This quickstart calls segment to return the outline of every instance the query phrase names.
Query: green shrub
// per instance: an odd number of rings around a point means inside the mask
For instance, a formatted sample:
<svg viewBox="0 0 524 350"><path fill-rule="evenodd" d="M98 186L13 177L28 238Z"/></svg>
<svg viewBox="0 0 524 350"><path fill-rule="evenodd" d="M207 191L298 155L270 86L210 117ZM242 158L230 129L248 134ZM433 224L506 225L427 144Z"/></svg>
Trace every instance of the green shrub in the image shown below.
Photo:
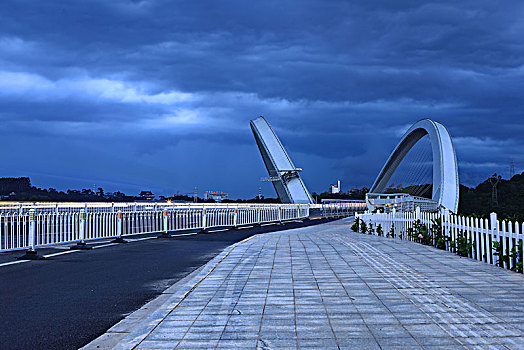
<svg viewBox="0 0 524 350"><path fill-rule="evenodd" d="M376 231L378 236L383 236L384 234L381 224L378 224Z"/></svg>
<svg viewBox="0 0 524 350"><path fill-rule="evenodd" d="M431 245L432 243L432 238L429 232L427 227L423 224L421 224L419 229L419 233L418 238L420 239L420 243L424 244L425 245Z"/></svg>
<svg viewBox="0 0 524 350"><path fill-rule="evenodd" d="M443 236L442 227L442 223L441 218L437 218L437 219L432 220L432 224L430 230L432 235L432 239L436 248L444 250L446 249L446 242L449 242L449 238L444 235Z"/></svg>
<svg viewBox="0 0 524 350"><path fill-rule="evenodd" d="M509 260L510 256L508 251L506 251L506 254L504 254L503 247L500 241L493 241L493 247L494 255L498 257L497 262L497 266L504 268L504 262L508 263L509 265Z"/></svg>
<svg viewBox="0 0 524 350"><path fill-rule="evenodd" d="M361 220L360 223L360 232L364 234L367 233L367 226L365 222L363 221L365 220Z"/></svg>
<svg viewBox="0 0 524 350"><path fill-rule="evenodd" d="M351 225L351 230L355 232L358 232L359 230L360 223L359 225L360 219L357 217L354 222L352 226Z"/></svg>
<svg viewBox="0 0 524 350"><path fill-rule="evenodd" d="M513 263L513 267L510 269L513 271L522 273L523 271L523 242L519 241L518 245L513 247L511 251L510 257L511 257Z"/></svg>
<svg viewBox="0 0 524 350"><path fill-rule="evenodd" d="M430 245L431 243L431 237L426 226L425 225L421 223L421 221L417 219L411 228L408 228L408 236L412 238L415 241L426 245Z"/></svg>
<svg viewBox="0 0 524 350"><path fill-rule="evenodd" d="M394 238L394 224L392 224L390 229L386 235L386 237L390 238Z"/></svg>
<svg viewBox="0 0 524 350"><path fill-rule="evenodd" d="M467 257L470 255L473 244L472 239L468 240L466 236L461 232L457 234L457 238L456 241L451 241L451 246L454 252L463 257Z"/></svg>

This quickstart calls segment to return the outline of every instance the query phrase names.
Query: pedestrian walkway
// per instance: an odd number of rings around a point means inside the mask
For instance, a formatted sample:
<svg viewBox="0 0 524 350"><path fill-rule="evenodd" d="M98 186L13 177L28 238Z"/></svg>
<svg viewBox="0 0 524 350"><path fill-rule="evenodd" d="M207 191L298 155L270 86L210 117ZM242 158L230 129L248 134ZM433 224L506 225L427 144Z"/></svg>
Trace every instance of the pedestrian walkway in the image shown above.
<svg viewBox="0 0 524 350"><path fill-rule="evenodd" d="M120 349L393 349L524 349L524 279L521 275L419 244L349 232L349 218L321 225L258 235L230 247L210 262L185 284L171 291L164 304L121 340L116 347Z"/></svg>

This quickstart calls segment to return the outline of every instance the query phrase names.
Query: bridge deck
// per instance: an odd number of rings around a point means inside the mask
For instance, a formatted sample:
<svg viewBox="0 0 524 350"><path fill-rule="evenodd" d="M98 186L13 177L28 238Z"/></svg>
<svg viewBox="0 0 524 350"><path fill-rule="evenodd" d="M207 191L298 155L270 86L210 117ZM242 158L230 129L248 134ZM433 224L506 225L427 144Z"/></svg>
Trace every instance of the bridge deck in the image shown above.
<svg viewBox="0 0 524 350"><path fill-rule="evenodd" d="M387 348L418 349L492 348L497 349L524 349L524 279L521 275L414 243L349 232L346 219L332 223L255 236L229 248L209 263L185 285L172 290L168 300L144 322L129 333L119 344L119 348L214 348L317 349L334 348L383 349Z"/></svg>

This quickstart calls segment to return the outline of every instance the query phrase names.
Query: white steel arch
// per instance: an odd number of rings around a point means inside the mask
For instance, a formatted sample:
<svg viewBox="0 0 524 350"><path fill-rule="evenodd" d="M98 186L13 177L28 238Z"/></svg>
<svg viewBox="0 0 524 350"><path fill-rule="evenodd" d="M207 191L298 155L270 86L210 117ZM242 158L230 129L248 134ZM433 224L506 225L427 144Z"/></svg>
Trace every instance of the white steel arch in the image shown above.
<svg viewBox="0 0 524 350"><path fill-rule="evenodd" d="M314 203L313 199L310 194L299 174L302 169L296 168L289 155L269 123L263 116L250 121L250 125L252 130L258 147L274 187L278 196L282 203L305 204L309 204Z"/></svg>
<svg viewBox="0 0 524 350"><path fill-rule="evenodd" d="M443 207L456 213L458 209L459 191L459 185L457 161L456 155L453 143L449 132L444 125L429 119L422 119L409 128L391 154L376 179L370 191L372 193L382 193L385 189L393 174L403 159L412 147L425 135L429 135L431 143L433 158L433 184L432 199L437 202L439 206Z"/></svg>

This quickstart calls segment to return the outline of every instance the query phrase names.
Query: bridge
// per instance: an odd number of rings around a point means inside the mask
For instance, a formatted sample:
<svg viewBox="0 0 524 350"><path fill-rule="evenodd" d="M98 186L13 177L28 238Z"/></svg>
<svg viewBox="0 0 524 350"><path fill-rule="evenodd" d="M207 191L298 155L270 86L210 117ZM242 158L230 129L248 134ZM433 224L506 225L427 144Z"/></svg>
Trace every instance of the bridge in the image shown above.
<svg viewBox="0 0 524 350"><path fill-rule="evenodd" d="M260 152L269 174L269 178L272 182L279 198L282 203L305 203L309 204L314 202L299 174L302 169L296 168L287 152L271 126L263 116L251 121L250 125Z"/></svg>
<svg viewBox="0 0 524 350"><path fill-rule="evenodd" d="M488 219L464 217L457 213L459 201L457 160L451 136L443 125L425 118L409 128L382 167L365 200L315 204L300 174L308 170L297 168L269 122L261 116L250 123L271 183L283 204L82 203L0 203L0 285L1 315L0 342L11 348L159 349L163 348L364 349L414 348L524 349L524 281L522 273L524 224L499 220L495 213ZM431 196L388 192L388 185L416 145L425 137L429 138L432 157Z"/></svg>
<svg viewBox="0 0 524 350"><path fill-rule="evenodd" d="M456 213L458 209L459 193L459 181L457 160L454 147L451 136L445 126L429 119L424 119L419 121L409 128L391 154L376 179L370 190L371 193L382 193L385 189L388 182L406 155L423 136L429 135L433 157L433 166L432 199L439 207Z"/></svg>

